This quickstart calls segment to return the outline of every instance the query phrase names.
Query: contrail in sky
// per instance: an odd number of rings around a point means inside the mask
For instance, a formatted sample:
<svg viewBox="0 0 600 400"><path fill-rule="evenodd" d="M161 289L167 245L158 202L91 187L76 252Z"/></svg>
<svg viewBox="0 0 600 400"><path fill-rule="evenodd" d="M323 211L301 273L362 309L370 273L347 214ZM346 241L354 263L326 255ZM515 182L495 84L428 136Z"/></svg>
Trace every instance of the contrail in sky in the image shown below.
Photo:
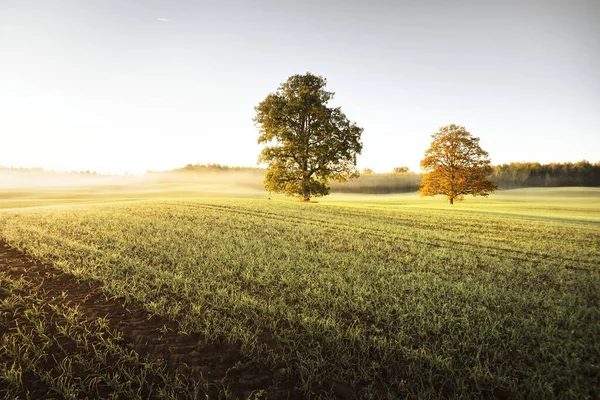
<svg viewBox="0 0 600 400"><path fill-rule="evenodd" d="M159 21L165 22L169 22L172 20L169 20L171 19L161 18L160 17L156 19Z"/></svg>

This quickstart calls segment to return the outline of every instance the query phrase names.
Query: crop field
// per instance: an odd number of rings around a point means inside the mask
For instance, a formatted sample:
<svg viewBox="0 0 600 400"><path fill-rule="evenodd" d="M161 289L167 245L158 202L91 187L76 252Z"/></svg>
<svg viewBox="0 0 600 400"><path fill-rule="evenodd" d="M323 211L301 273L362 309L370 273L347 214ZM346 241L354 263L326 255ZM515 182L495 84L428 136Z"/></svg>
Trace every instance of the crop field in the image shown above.
<svg viewBox="0 0 600 400"><path fill-rule="evenodd" d="M77 305L71 305L72 293L67 294L66 287L60 287L54 282L54 287L40 295L35 292L43 285L41 281L15 275L15 271L7 271L3 269L0 273L0 331L2 335L0 346L0 384L4 398L47 398L51 395L61 398L79 398L84 397L107 398L116 397L139 398L152 396L166 398L197 398L200 393L218 394L217 387L212 388L208 382L191 379L179 371L170 372L166 364L142 357L133 349L125 346L122 333L109 327L107 315L90 320ZM6 258L10 251L2 250L2 261L14 265L15 257ZM53 292L55 296L48 300L48 294ZM54 281L53 277L40 277ZM64 285L65 281L58 279Z"/></svg>
<svg viewBox="0 0 600 400"><path fill-rule="evenodd" d="M315 204L298 203L277 197L270 201L251 194L236 198L163 196L159 199L87 198L85 203L10 198L11 205L0 206L0 238L3 247L0 274L0 395L38 398L41 392L64 398L106 397L131 398L297 397L354 398L598 398L600 394L600 189L580 188L511 190L449 206L441 199L419 199L415 195L377 196L332 195ZM125 314L136 315L132 323Z"/></svg>

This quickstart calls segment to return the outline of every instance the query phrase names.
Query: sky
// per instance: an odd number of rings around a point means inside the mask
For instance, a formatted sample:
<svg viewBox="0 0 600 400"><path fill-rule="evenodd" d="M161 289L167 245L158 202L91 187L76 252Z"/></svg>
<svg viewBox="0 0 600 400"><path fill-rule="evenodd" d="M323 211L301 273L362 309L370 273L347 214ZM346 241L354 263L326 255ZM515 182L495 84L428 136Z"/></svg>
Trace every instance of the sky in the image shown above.
<svg viewBox="0 0 600 400"><path fill-rule="evenodd" d="M148 0L56 1L0 0L0 165L67 170L92 170L109 173L172 169L190 163L214 163L255 167L260 148L257 144L258 131L253 122L254 107L291 75L310 72L327 78L327 89L336 93L332 106L340 106L349 119L364 128L362 153L357 164L383 173L403 164L416 171L434 132L451 122L466 127L490 155L493 164L515 161L559 162L583 160L600 161L600 0L528 1L410 0L406 1L308 0L218 1Z"/></svg>

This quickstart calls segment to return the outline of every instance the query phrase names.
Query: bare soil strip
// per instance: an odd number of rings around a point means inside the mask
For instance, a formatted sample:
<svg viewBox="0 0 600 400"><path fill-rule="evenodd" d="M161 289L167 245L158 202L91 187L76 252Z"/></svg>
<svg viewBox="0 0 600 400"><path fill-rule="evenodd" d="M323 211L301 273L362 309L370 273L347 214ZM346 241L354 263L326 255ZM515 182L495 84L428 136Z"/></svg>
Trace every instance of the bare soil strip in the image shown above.
<svg viewBox="0 0 600 400"><path fill-rule="evenodd" d="M302 394L296 387L298 381L284 369L270 370L267 366L249 359L241 354L239 346L225 342L217 343L208 343L202 335L195 333L187 335L179 333L177 323L151 314L142 308L129 305L125 306L122 300L106 298L99 285L89 282L80 282L74 277L64 273L49 265L36 262L21 252L12 248L0 240L0 269L15 279L23 277L39 288L36 294L50 303L68 302L70 306L78 306L79 310L92 321L104 317L111 328L122 333L125 343L129 345L143 357L165 360L169 370L181 372L191 377L200 375L222 387L228 388L228 392L240 398L248 398L262 389L267 389L264 394L271 398L280 399L303 398ZM39 393L41 383L30 380L31 388Z"/></svg>

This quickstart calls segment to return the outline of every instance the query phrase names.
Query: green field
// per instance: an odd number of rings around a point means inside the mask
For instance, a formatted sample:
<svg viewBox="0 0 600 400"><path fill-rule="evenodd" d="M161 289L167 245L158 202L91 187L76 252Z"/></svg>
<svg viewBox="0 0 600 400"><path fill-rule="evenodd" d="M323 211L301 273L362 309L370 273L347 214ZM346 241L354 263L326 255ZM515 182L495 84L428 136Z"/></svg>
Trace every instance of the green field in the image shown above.
<svg viewBox="0 0 600 400"><path fill-rule="evenodd" d="M360 397L401 397L597 398L600 394L600 189L590 188L522 189L502 192L449 206L442 198L422 199L413 194L380 196L333 195L308 205L275 196L270 202L262 192L247 192L236 198L225 192L198 193L192 188L172 190L90 195L48 192L9 196L0 201L0 237L10 245L79 278L100 283L106 293L176 322L181 333L202 333L207 341L238 343L244 356L259 360L274 370L284 369L297 380L297 386L304 395L327 395L327 388L343 385L345 393Z"/></svg>

